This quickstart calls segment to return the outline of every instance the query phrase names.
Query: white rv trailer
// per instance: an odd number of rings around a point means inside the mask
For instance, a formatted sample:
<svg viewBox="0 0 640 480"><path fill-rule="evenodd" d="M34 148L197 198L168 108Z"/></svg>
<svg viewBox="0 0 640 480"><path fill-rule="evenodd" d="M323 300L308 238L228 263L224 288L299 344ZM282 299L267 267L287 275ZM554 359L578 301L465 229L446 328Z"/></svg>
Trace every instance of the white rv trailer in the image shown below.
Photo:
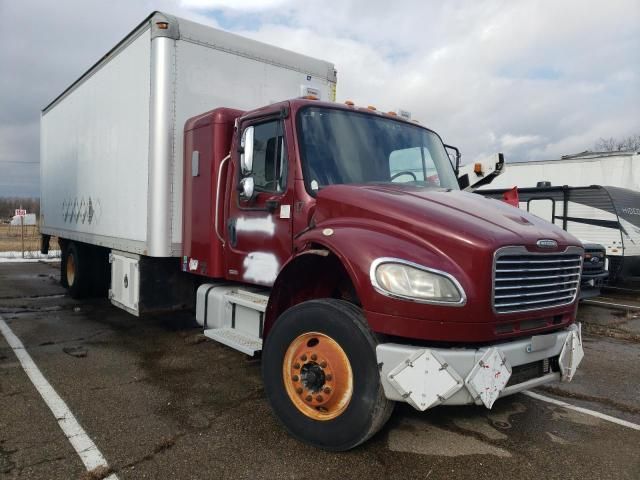
<svg viewBox="0 0 640 480"><path fill-rule="evenodd" d="M586 243L599 244L605 248L609 264L610 281L623 283L640 281L640 191L614 187L594 185L586 187L571 187L565 186L545 186L530 188L518 188L519 207L561 227ZM500 199L507 189L480 189L475 192L485 196Z"/></svg>

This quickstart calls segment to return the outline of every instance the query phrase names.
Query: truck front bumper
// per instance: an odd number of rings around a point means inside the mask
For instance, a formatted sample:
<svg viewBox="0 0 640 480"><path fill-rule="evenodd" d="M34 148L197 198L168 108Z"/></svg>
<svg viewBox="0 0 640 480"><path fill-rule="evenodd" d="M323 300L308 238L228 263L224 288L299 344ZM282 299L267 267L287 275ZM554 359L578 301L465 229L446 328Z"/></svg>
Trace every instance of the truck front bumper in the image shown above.
<svg viewBox="0 0 640 480"><path fill-rule="evenodd" d="M382 384L387 398L411 404L415 408L422 411L440 404L446 405L483 404L490 409L497 398L555 381L570 381L584 355L580 324L575 324L563 330L545 335L538 335L519 340L476 348L433 348L391 343L379 344L376 349Z"/></svg>

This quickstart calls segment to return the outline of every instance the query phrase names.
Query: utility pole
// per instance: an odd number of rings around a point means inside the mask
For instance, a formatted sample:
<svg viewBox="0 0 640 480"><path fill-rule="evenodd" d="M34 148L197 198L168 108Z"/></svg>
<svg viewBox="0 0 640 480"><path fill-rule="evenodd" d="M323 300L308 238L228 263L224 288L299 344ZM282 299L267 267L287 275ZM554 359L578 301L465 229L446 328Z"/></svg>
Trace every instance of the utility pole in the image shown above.
<svg viewBox="0 0 640 480"><path fill-rule="evenodd" d="M22 257L23 259L25 258L25 254L24 235L24 215L22 215L20 216L21 222L21 233L22 253Z"/></svg>

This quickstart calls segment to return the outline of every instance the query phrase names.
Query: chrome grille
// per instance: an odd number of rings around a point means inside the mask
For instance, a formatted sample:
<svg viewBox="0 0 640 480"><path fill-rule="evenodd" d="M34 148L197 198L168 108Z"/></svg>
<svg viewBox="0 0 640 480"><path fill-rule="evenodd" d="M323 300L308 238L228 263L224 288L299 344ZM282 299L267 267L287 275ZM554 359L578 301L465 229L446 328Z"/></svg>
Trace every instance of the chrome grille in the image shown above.
<svg viewBox="0 0 640 480"><path fill-rule="evenodd" d="M589 258L585 259L583 266L583 274L596 275L605 272L605 250L603 249L585 248L585 256L589 256ZM591 261L595 257L600 260L595 263Z"/></svg>
<svg viewBox="0 0 640 480"><path fill-rule="evenodd" d="M570 304L576 299L580 282L583 250L577 247L570 247L565 252L557 253L531 253L523 247L505 247L496 252L494 263L493 302L494 310L498 313L508 313L537 310Z"/></svg>

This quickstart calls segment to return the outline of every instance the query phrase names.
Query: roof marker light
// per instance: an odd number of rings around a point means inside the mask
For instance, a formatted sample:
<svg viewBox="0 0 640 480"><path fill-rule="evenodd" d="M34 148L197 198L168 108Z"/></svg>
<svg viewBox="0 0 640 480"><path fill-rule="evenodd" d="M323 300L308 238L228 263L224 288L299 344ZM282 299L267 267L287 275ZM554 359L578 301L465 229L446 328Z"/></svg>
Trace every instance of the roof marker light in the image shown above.
<svg viewBox="0 0 640 480"><path fill-rule="evenodd" d="M160 22L156 22L158 29L168 29L168 22L158 21Z"/></svg>
<svg viewBox="0 0 640 480"><path fill-rule="evenodd" d="M377 110L375 106L370 105L366 108L373 111L376 111Z"/></svg>
<svg viewBox="0 0 640 480"><path fill-rule="evenodd" d="M397 113L393 111L389 111L388 113L387 111L387 115L393 116L397 116Z"/></svg>
<svg viewBox="0 0 640 480"><path fill-rule="evenodd" d="M308 95L301 97L302 99L311 100L318 100L319 98L317 96L313 95Z"/></svg>
<svg viewBox="0 0 640 480"><path fill-rule="evenodd" d="M353 107L355 105L353 101L349 100L346 100L344 103L348 106Z"/></svg>

